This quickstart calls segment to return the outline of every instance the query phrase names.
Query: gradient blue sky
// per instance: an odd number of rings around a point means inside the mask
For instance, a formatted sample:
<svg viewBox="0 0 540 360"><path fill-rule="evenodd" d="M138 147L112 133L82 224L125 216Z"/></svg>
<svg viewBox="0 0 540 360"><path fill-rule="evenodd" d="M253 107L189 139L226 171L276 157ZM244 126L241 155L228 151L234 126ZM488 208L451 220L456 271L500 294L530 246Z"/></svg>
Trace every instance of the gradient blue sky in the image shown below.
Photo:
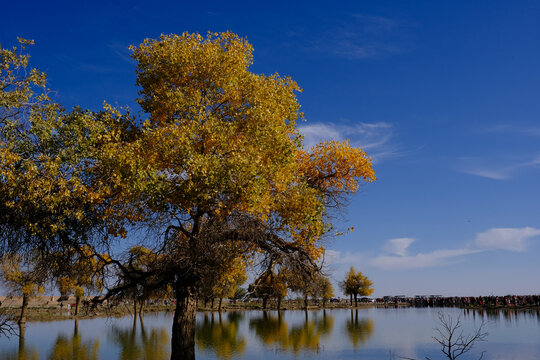
<svg viewBox="0 0 540 360"><path fill-rule="evenodd" d="M540 3L536 1L293 1L252 2L186 1L156 2L45 1L6 2L1 5L0 41L4 47L14 44L17 35L37 41L31 52L33 64L46 71L58 100L67 107L75 105L98 110L104 100L136 109L135 66L127 46L166 33L232 31L246 38L255 46L253 72L290 75L305 91L298 97L308 121L300 126L309 144L324 139L347 139L362 147L373 157L378 181L365 186L353 199L343 220L342 227L354 226L356 231L328 242L328 261L336 282L352 264L375 282L375 295L409 294L479 295L540 292L540 186Z"/></svg>

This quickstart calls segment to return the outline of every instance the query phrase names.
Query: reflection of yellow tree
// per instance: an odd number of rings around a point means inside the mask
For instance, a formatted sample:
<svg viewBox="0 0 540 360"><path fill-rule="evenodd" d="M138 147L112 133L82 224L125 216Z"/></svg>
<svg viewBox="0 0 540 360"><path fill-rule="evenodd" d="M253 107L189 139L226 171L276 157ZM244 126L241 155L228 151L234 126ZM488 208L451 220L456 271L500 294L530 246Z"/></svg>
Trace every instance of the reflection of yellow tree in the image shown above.
<svg viewBox="0 0 540 360"><path fill-rule="evenodd" d="M59 335L48 358L51 360L69 360L73 359L82 360L97 360L99 357L99 341L90 341L83 344L81 337L78 332L78 319L75 319L74 332L72 337L70 338L64 335Z"/></svg>
<svg viewBox="0 0 540 360"><path fill-rule="evenodd" d="M327 315L326 310L323 310L323 315L321 319L319 320L318 325L319 330L320 328L321 335L326 336L330 334L331 334L334 324L334 320L333 316L331 316Z"/></svg>
<svg viewBox="0 0 540 360"><path fill-rule="evenodd" d="M347 320L346 329L349 337L355 349L357 348L359 343L364 344L371 336L375 328L373 320L368 318L358 319L358 309L356 309L353 317L353 311L351 308L351 316L350 320Z"/></svg>
<svg viewBox="0 0 540 360"><path fill-rule="evenodd" d="M296 354L302 350L318 350L321 336L327 335L332 332L334 322L333 317L329 316L324 311L322 318L309 319L308 312L306 311L305 321L300 325L294 326L289 329L286 322L282 320L280 311L277 317L271 316L264 311L263 317L250 320L250 329L255 331L256 335L261 339L266 346L277 345L283 350L290 350Z"/></svg>
<svg viewBox="0 0 540 360"><path fill-rule="evenodd" d="M170 358L169 344L169 334L164 328L158 329L153 329L149 332L146 331L144 326L143 317L139 316L141 328L139 337L137 333L137 323L135 318L131 329L122 329L113 325L111 332L113 341L121 347L119 359L124 360L144 359L147 360L164 360Z"/></svg>
<svg viewBox="0 0 540 360"><path fill-rule="evenodd" d="M292 350L296 354L303 349L313 350L317 350L319 346L320 332L314 320L308 320L308 314L306 310L306 317L305 321L302 325L298 326L294 326L290 329L287 341L288 348Z"/></svg>
<svg viewBox="0 0 540 360"><path fill-rule="evenodd" d="M280 339L286 339L288 336L288 328L287 323L283 320L281 315L281 311L278 313L278 317L270 316L268 312L264 311L262 317L260 318L251 319L249 325L250 330L254 331L261 341L267 346L281 342Z"/></svg>
<svg viewBox="0 0 540 360"><path fill-rule="evenodd" d="M246 347L246 342L244 338L239 336L239 323L242 317L240 313L233 312L227 314L227 320L223 320L222 315L218 314L217 322L213 312L211 315L205 314L202 322L197 325L196 330L196 340L200 350L213 350L218 358L229 359L236 357L243 353Z"/></svg>

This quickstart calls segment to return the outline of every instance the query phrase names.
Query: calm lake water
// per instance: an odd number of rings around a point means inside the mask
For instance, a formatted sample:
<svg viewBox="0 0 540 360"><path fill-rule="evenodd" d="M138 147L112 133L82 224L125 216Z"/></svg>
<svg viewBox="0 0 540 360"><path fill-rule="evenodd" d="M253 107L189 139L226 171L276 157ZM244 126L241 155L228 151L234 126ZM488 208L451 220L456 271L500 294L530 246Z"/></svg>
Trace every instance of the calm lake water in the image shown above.
<svg viewBox="0 0 540 360"><path fill-rule="evenodd" d="M461 316L464 332L470 332L485 320L488 333L487 341L480 343L469 353L477 358L481 351L487 351L483 359L540 359L540 311L470 311L447 308L442 309L424 308L372 308L355 310L345 309L321 311L252 311L221 313L199 313L197 317L197 359L333 359L396 359L400 356L421 359L428 356L434 359L443 359L442 354L432 338L438 325L438 311L450 315L455 319ZM0 359L32 360L37 359L127 359L165 360L170 356L170 334L172 313L160 313L145 316L135 322L133 317L43 322L29 322L26 327L25 343L20 344L18 338L0 338Z"/></svg>

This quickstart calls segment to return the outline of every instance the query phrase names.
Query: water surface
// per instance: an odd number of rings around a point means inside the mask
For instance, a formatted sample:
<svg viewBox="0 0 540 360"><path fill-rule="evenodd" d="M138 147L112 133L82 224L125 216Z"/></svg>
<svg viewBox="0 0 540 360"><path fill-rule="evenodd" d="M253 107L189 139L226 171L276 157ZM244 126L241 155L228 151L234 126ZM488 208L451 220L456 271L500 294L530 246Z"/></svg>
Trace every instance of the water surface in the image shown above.
<svg viewBox="0 0 540 360"><path fill-rule="evenodd" d="M479 343L469 354L478 356L482 351L486 351L483 359L540 359L540 311L497 310L488 312L447 308L443 309L423 308L372 308L354 310L346 309L307 311L256 311L213 313L199 313L197 317L196 340L197 359L333 359L395 359L399 357L443 359L442 354L432 338L438 325L438 312L442 312L462 321L464 333L471 332L484 321L488 334L487 341ZM102 318L45 322L28 322L25 332L25 340L0 338L0 359L77 359L81 360L126 359L164 360L170 357L170 332L172 321L172 313L158 313L135 319L131 316L120 318Z"/></svg>

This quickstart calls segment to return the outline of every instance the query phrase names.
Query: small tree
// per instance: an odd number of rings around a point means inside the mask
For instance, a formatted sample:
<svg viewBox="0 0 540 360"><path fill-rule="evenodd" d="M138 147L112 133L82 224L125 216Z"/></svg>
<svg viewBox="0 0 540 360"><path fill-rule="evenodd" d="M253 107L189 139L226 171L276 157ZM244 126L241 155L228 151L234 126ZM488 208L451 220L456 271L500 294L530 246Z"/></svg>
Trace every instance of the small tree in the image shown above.
<svg viewBox="0 0 540 360"><path fill-rule="evenodd" d="M488 333L484 330L485 324L484 320L477 329L472 333L465 335L462 329L461 315L456 319L449 315L439 312L438 315L439 326L435 330L437 334L433 338L441 347L441 352L450 360L454 360L466 353L468 353L478 342L485 341L488 335ZM482 351L478 359L482 359L485 351Z"/></svg>
<svg viewBox="0 0 540 360"><path fill-rule="evenodd" d="M368 296L372 294L374 290L373 287L373 282L370 280L360 272L356 273L354 268L352 265L345 279L341 284L342 289L345 294L350 296L352 307L352 299L354 295L355 306L357 306L358 299L358 295L363 296Z"/></svg>
<svg viewBox="0 0 540 360"><path fill-rule="evenodd" d="M246 289L242 287L238 287L231 298L233 301L233 303L236 303L236 301L241 300L245 298L247 294L247 290Z"/></svg>
<svg viewBox="0 0 540 360"><path fill-rule="evenodd" d="M104 268L107 264L108 259L107 255L103 255L95 254L93 250L88 246L84 246L76 250L72 249L51 258L56 260L53 266L53 273L56 273L58 289L61 295L65 295L74 294L76 299L74 315L77 317L81 298L85 295L85 289L88 291L101 291L103 286Z"/></svg>
<svg viewBox="0 0 540 360"><path fill-rule="evenodd" d="M277 299L277 305L278 311L281 307L281 301L286 296L288 291L287 288L286 277L282 274L274 274L270 269L259 276L249 287L248 291L251 297L263 299L263 309L267 309L268 299Z"/></svg>
<svg viewBox="0 0 540 360"><path fill-rule="evenodd" d="M315 292L318 297L322 300L322 307L325 308L326 304L327 301L334 297L334 290L329 278L321 275L322 276L318 276L315 282L316 291Z"/></svg>
<svg viewBox="0 0 540 360"><path fill-rule="evenodd" d="M21 312L18 321L19 326L25 324L26 320L26 309L31 298L44 291L43 285L47 278L47 270L39 257L33 257L29 255L25 257L15 253L8 253L3 256L1 260L2 280L6 287L13 293L22 297L22 301Z"/></svg>
<svg viewBox="0 0 540 360"><path fill-rule="evenodd" d="M446 315L441 312L438 312L438 320L439 326L433 329L437 333L433 338L441 347L441 351L444 355L444 357L450 360L455 360L472 350L475 345L479 342L485 341L488 335L488 332L484 331L485 325L485 321L482 321L479 327L475 329L472 333L465 334L462 329L461 315L460 314L456 320L450 315ZM409 360L415 360L417 359L400 356L396 356L400 359ZM485 351L482 351L477 359L482 360ZM426 357L427 360L431 360L431 358ZM395 358L393 354L391 358Z"/></svg>
<svg viewBox="0 0 540 360"><path fill-rule="evenodd" d="M247 280L246 269L246 265L242 259L243 258L237 258L231 262L229 267L224 269L225 270L217 280L213 288L213 294L219 298L219 304L218 309L221 313L222 307L222 302L223 298L233 297L237 289Z"/></svg>
<svg viewBox="0 0 540 360"><path fill-rule="evenodd" d="M319 278L319 274L311 276L307 276L304 274L288 270L286 271L287 281L287 285L290 290L299 294L302 296L304 304L304 309L308 309L308 298L310 297L314 298L316 295L316 282Z"/></svg>

